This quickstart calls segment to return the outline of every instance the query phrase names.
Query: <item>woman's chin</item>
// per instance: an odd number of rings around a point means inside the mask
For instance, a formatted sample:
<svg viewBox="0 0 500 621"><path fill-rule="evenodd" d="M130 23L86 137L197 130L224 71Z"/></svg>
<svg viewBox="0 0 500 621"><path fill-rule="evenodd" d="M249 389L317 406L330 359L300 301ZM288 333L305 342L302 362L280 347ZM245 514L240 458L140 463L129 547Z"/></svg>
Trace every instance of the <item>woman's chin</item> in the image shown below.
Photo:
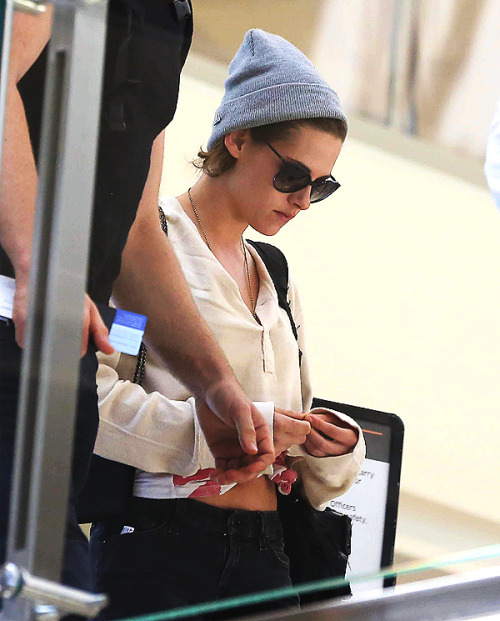
<svg viewBox="0 0 500 621"><path fill-rule="evenodd" d="M261 225L257 226L249 225L255 230L262 235L270 237L276 235L280 230L286 223L281 223L279 224L273 224Z"/></svg>

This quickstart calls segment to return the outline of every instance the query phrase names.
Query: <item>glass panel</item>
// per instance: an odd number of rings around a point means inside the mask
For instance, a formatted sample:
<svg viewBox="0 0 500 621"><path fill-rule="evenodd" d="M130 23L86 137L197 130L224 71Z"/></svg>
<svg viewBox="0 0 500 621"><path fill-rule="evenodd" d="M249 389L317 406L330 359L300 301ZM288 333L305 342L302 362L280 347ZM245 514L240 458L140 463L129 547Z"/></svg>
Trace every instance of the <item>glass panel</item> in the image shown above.
<svg viewBox="0 0 500 621"><path fill-rule="evenodd" d="M372 583L396 576L398 584L406 577L410 576L412 580L422 580L427 578L430 571L439 572L445 576L450 569L452 573L477 570L491 566L497 567L500 559L500 546L490 546L485 548L470 550L455 554L418 563L395 565L390 568L364 575L360 574L351 578L351 584L366 582ZM328 580L301 586L294 589L280 589L263 592L244 597L240 597L161 612L154 614L132 617L127 617L127 621L158 621L180 619L196 615L234 609L234 617L238 616L239 608L266 601L276 601L293 593L302 594L322 591L344 585L345 581L338 580Z"/></svg>

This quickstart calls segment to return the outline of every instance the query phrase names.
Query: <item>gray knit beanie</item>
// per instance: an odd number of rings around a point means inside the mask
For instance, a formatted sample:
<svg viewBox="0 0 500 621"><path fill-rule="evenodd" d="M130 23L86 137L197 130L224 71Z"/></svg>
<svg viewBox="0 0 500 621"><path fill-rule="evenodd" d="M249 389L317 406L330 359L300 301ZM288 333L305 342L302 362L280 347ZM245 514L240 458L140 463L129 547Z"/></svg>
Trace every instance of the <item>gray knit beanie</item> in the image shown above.
<svg viewBox="0 0 500 621"><path fill-rule="evenodd" d="M320 75L314 66L303 53L290 43L281 37L258 29L251 29L246 33L242 44L231 63L222 101L215 115L212 134L206 148L211 149L223 136L233 131L285 121L320 117L339 119L344 123L347 131L347 120L341 108L338 96Z"/></svg>

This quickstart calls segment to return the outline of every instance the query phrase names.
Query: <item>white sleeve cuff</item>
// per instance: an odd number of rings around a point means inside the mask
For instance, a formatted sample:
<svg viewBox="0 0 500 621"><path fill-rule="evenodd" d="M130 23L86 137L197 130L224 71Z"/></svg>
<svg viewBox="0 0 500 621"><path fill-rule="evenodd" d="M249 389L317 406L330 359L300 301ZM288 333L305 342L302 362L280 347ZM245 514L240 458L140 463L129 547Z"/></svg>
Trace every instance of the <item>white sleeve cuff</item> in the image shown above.
<svg viewBox="0 0 500 621"><path fill-rule="evenodd" d="M273 402L254 402L254 404L262 415L264 419L269 427L271 432L271 439L274 443L274 415L275 407ZM272 463L260 474L265 475L270 475L274 474Z"/></svg>

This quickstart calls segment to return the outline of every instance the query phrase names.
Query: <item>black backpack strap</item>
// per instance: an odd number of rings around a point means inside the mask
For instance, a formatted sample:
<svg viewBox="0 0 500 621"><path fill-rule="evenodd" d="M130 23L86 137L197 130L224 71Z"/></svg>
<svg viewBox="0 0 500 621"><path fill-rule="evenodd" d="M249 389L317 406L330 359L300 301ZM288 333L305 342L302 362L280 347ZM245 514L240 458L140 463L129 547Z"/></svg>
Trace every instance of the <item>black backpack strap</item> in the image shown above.
<svg viewBox="0 0 500 621"><path fill-rule="evenodd" d="M288 299L289 279L289 271L286 257L280 249L268 243L249 240L245 240L253 246L263 261L267 269L275 287L277 293L279 306L287 313L295 339L298 339L298 335L297 330ZM299 350L299 364L300 364L303 353Z"/></svg>

